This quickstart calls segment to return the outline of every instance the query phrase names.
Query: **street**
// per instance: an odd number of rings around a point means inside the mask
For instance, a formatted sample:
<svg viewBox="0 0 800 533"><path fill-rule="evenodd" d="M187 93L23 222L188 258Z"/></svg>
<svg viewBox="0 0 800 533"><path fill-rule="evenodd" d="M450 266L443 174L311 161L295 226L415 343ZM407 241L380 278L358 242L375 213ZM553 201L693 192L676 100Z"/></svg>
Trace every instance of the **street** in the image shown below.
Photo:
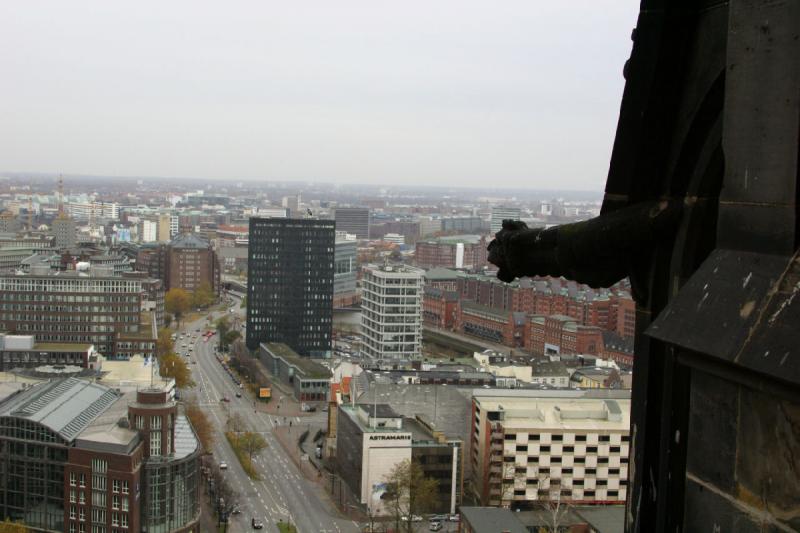
<svg viewBox="0 0 800 533"><path fill-rule="evenodd" d="M300 533L351 533L359 530L358 524L350 520L341 518L322 488L304 478L271 432L285 418L254 410L254 400L246 389L240 389L221 366L214 356L214 347L218 341L216 334L206 343L200 333L210 329L203 318L194 322L184 324L180 332L190 335L176 341L176 347L185 342L192 349L190 358L197 363L189 365L196 385L193 390L183 391L187 398L192 397L207 414L216 431L213 453L215 462L226 462L228 467L224 474L234 490L238 491L241 514L231 516L228 532L251 531L251 517L263 519L265 531L277 532L279 520L292 522ZM253 460L261 478L260 482L251 480L241 467L224 435L226 420L237 412L249 426L249 430L260 432L269 446ZM300 426L300 417L290 417L294 424ZM241 312L237 302L234 306L237 313ZM230 402L220 401L225 396ZM237 392L242 394L241 398L236 397ZM217 313L215 317L226 313Z"/></svg>

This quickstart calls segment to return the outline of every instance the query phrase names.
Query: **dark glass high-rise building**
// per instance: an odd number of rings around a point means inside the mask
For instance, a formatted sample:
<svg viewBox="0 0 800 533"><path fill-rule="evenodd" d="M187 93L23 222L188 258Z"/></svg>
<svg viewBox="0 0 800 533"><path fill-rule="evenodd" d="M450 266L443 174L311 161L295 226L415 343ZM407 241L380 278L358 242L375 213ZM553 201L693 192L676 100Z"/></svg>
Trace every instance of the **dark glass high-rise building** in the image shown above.
<svg viewBox="0 0 800 533"><path fill-rule="evenodd" d="M284 342L302 356L326 356L330 354L332 331L335 237L335 225L333 220L260 218L251 218L249 224L248 279L246 345L253 350L262 342Z"/></svg>
<svg viewBox="0 0 800 533"><path fill-rule="evenodd" d="M344 231L348 233L353 234L359 239L365 239L369 238L369 221L370 213L369 208L363 207L337 207L334 211L335 222L337 231Z"/></svg>

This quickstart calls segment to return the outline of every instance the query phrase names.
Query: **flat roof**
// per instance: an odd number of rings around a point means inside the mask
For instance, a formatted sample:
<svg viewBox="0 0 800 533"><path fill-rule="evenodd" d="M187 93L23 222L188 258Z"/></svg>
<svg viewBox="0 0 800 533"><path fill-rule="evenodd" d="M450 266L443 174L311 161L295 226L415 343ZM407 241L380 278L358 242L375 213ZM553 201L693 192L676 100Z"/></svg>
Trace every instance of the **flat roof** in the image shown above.
<svg viewBox="0 0 800 533"><path fill-rule="evenodd" d="M541 398L499 398L475 399L482 409L492 412L504 412L503 426L507 429L571 430L620 430L629 431L631 400L579 398Z"/></svg>
<svg viewBox="0 0 800 533"><path fill-rule="evenodd" d="M87 448L111 448L111 451L116 451L124 453L128 451L138 443L139 439L138 432L128 427L118 425L121 418L127 418L129 404L135 401L135 392L131 391L122 395L94 420L78 435L76 445Z"/></svg>
<svg viewBox="0 0 800 533"><path fill-rule="evenodd" d="M274 355L282 358L289 364L296 367L304 374L302 377L310 379L325 378L329 378L333 375L330 369L306 357L301 356L284 343L262 343L261 346Z"/></svg>
<svg viewBox="0 0 800 533"><path fill-rule="evenodd" d="M515 533L528 533L528 529L524 526L510 509L491 507L461 507L460 512L463 520L469 523L470 529L473 533L496 533L500 532Z"/></svg>
<svg viewBox="0 0 800 533"><path fill-rule="evenodd" d="M86 352L94 345L86 343L61 343L35 342L33 349L38 350L56 352Z"/></svg>

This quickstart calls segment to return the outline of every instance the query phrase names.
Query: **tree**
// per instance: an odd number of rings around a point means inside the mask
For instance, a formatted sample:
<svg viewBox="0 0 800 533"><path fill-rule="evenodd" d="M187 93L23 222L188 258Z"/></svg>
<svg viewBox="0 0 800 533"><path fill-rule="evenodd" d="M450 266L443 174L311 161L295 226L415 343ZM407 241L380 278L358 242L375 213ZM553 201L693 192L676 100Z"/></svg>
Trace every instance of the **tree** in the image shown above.
<svg viewBox="0 0 800 533"><path fill-rule="evenodd" d="M215 323L216 328L218 336L218 346L220 351L224 351L225 343L224 338L231 330L231 326L227 317L228 316L221 316Z"/></svg>
<svg viewBox="0 0 800 533"><path fill-rule="evenodd" d="M28 533L29 529L21 522L13 522L7 517L0 525L0 533Z"/></svg>
<svg viewBox="0 0 800 533"><path fill-rule="evenodd" d="M215 299L215 295L211 285L207 282L203 282L195 289L191 299L191 305L194 307L198 307L203 308L207 307L213 303Z"/></svg>
<svg viewBox="0 0 800 533"><path fill-rule="evenodd" d="M395 522L396 528L399 532L403 515L409 518L404 522L407 533L412 533L414 529L414 524L411 519L415 515L423 514L435 504L438 498L438 483L436 479L426 477L420 463L409 460L405 460L395 465L386 478L387 490L384 498Z"/></svg>
<svg viewBox="0 0 800 533"><path fill-rule="evenodd" d="M246 295L242 297L240 305L240 308L246 308L247 306L247 297Z"/></svg>
<svg viewBox="0 0 800 533"><path fill-rule="evenodd" d="M186 290L179 288L173 288L168 291L165 296L165 310L173 315L179 328L180 326L180 321L184 314L190 309L191 303L191 297Z"/></svg>
<svg viewBox="0 0 800 533"><path fill-rule="evenodd" d="M203 449L207 452L211 452L214 441L214 429L206 414L195 402L186 404L185 413L200 441Z"/></svg>
<svg viewBox="0 0 800 533"><path fill-rule="evenodd" d="M159 358L163 356L174 352L174 342L172 339L172 333L167 327L159 329L156 344L156 354Z"/></svg>
<svg viewBox="0 0 800 533"><path fill-rule="evenodd" d="M252 460L253 455L257 454L267 447L267 442L260 434L249 431L242 434L239 438L239 444L244 451L248 453L250 459Z"/></svg>
<svg viewBox="0 0 800 533"><path fill-rule="evenodd" d="M159 372L162 377L175 379L177 389L192 388L195 384L191 376L191 372L185 361L179 356L173 353L169 353L159 358L160 365Z"/></svg>
<svg viewBox="0 0 800 533"><path fill-rule="evenodd" d="M229 346L242 336L240 333L241 332L233 330L226 333L221 339L223 346L227 348Z"/></svg>
<svg viewBox="0 0 800 533"><path fill-rule="evenodd" d="M169 313L165 313L164 316L164 323L166 328L170 327L173 320L173 316Z"/></svg>
<svg viewBox="0 0 800 533"><path fill-rule="evenodd" d="M244 420L239 413L234 413L228 418L227 422L227 426L229 430L234 432L238 434L244 430L245 424Z"/></svg>
<svg viewBox="0 0 800 533"><path fill-rule="evenodd" d="M546 527L539 527L539 533L559 533L561 530L561 522L569 510L569 505L561 500L560 484L550 484L550 476L545 474L538 474L539 500L539 504L545 512L548 523Z"/></svg>

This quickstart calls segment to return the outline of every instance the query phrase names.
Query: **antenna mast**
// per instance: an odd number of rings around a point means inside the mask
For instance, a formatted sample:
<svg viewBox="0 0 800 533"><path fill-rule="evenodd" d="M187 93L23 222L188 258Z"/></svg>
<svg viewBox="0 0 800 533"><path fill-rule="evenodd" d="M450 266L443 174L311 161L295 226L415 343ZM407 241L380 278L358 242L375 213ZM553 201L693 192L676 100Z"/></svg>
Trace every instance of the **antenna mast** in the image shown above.
<svg viewBox="0 0 800 533"><path fill-rule="evenodd" d="M28 205L28 232L31 232L33 229L33 208L32 195L32 191L30 191Z"/></svg>
<svg viewBox="0 0 800 533"><path fill-rule="evenodd" d="M58 181L58 213L60 217L64 217L64 205L63 182L63 175L60 174Z"/></svg>

